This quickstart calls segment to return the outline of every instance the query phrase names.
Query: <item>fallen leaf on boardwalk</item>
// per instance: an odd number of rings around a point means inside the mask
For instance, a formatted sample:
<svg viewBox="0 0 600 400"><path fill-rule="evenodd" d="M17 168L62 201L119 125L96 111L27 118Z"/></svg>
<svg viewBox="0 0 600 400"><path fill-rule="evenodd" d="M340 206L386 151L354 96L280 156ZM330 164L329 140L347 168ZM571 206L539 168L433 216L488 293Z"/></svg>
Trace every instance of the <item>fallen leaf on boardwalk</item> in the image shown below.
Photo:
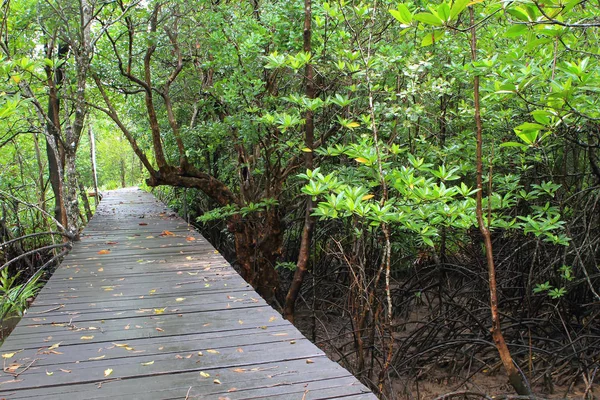
<svg viewBox="0 0 600 400"><path fill-rule="evenodd" d="M246 369L242 368L236 368L231 371L238 373L243 373L247 371Z"/></svg>
<svg viewBox="0 0 600 400"><path fill-rule="evenodd" d="M111 343L115 346L118 347L128 347L128 344L123 344L115 343Z"/></svg>
<svg viewBox="0 0 600 400"><path fill-rule="evenodd" d="M314 361L310 359L307 359L306 362L307 364L311 364L315 362Z"/></svg>
<svg viewBox="0 0 600 400"><path fill-rule="evenodd" d="M156 289L151 289L149 292L149 294L155 294L156 293Z"/></svg>
<svg viewBox="0 0 600 400"><path fill-rule="evenodd" d="M242 348L238 348L237 351L237 352L242 353L244 352Z"/></svg>
<svg viewBox="0 0 600 400"><path fill-rule="evenodd" d="M105 243L108 245L115 245L119 243L115 241L114 241L110 241Z"/></svg>
<svg viewBox="0 0 600 400"><path fill-rule="evenodd" d="M130 328L130 324L126 325L124 328L125 330L129 330Z"/></svg>
<svg viewBox="0 0 600 400"><path fill-rule="evenodd" d="M154 308L154 314L163 314L165 312L166 308L166 307L164 308Z"/></svg>
<svg viewBox="0 0 600 400"><path fill-rule="evenodd" d="M188 257L187 255L186 260L193 260L193 257L189 256Z"/></svg>
<svg viewBox="0 0 600 400"><path fill-rule="evenodd" d="M219 254L219 251L218 250L214 250L214 254Z"/></svg>
<svg viewBox="0 0 600 400"><path fill-rule="evenodd" d="M52 376L53 374L53 372L48 372L50 371L46 370L46 375L48 376Z"/></svg>
<svg viewBox="0 0 600 400"><path fill-rule="evenodd" d="M158 327L155 329L160 332L164 332L164 330Z"/></svg>
<svg viewBox="0 0 600 400"><path fill-rule="evenodd" d="M99 251L96 253L102 255L105 254L110 254L110 250L104 249Z"/></svg>
<svg viewBox="0 0 600 400"><path fill-rule="evenodd" d="M7 358L12 358L16 353L17 352L13 352L11 353L6 353L2 354L2 358L9 359Z"/></svg>
<svg viewBox="0 0 600 400"><path fill-rule="evenodd" d="M274 322L276 319L275 315L274 317L273 315L271 318L270 316L269 322Z"/></svg>
<svg viewBox="0 0 600 400"><path fill-rule="evenodd" d="M185 298L179 297L181 298L177 298L176 301L177 302L181 302L185 300Z"/></svg>
<svg viewBox="0 0 600 400"><path fill-rule="evenodd" d="M211 377L209 376L211 375L207 373L202 371L201 373L200 371L200 376L204 377L205 378Z"/></svg>
<svg viewBox="0 0 600 400"><path fill-rule="evenodd" d="M60 342L55 344L54 344L49 347L48 350L53 350L59 347L62 342Z"/></svg>
<svg viewBox="0 0 600 400"><path fill-rule="evenodd" d="M154 238L154 236L148 236L145 238L150 239Z"/></svg>
<svg viewBox="0 0 600 400"><path fill-rule="evenodd" d="M231 388L227 391L229 392L233 392L237 391L237 388L233 387L235 388Z"/></svg>
<svg viewBox="0 0 600 400"><path fill-rule="evenodd" d="M140 226L147 226L148 224L144 222L139 223Z"/></svg>
<svg viewBox="0 0 600 400"><path fill-rule="evenodd" d="M241 325L244 324L244 323L241 319L239 321L238 319L238 323Z"/></svg>
<svg viewBox="0 0 600 400"><path fill-rule="evenodd" d="M73 371L65 369L60 369L60 371L67 373L71 373Z"/></svg>
<svg viewBox="0 0 600 400"><path fill-rule="evenodd" d="M106 369L104 372L104 376L107 377L112 374L113 370L114 369L108 368L110 369Z"/></svg>
<svg viewBox="0 0 600 400"><path fill-rule="evenodd" d="M206 350L207 353L214 354L219 354L219 351L212 349L208 349L210 350Z"/></svg>
<svg viewBox="0 0 600 400"><path fill-rule="evenodd" d="M297 343L295 342L297 341L293 340L289 342L291 343L289 344L293 344L292 345Z"/></svg>
<svg viewBox="0 0 600 400"><path fill-rule="evenodd" d="M88 360L92 360L92 361L96 360L100 360L105 358L107 356L103 355L102 356L89 358Z"/></svg>
<svg viewBox="0 0 600 400"><path fill-rule="evenodd" d="M90 340L94 338L94 336L92 335L88 336L83 336L79 339L84 340Z"/></svg>
<svg viewBox="0 0 600 400"><path fill-rule="evenodd" d="M154 364L154 361L148 361L150 362L141 363L142 366L149 366Z"/></svg>
<svg viewBox="0 0 600 400"><path fill-rule="evenodd" d="M196 272L187 272L188 275L194 276L198 275L199 272L198 271Z"/></svg>
<svg viewBox="0 0 600 400"><path fill-rule="evenodd" d="M186 239L186 241L194 241L197 239L191 236L187 236Z"/></svg>
<svg viewBox="0 0 600 400"><path fill-rule="evenodd" d="M103 272L104 270L104 268L102 267L97 270L99 272Z"/></svg>
<svg viewBox="0 0 600 400"><path fill-rule="evenodd" d="M259 326L260 329L267 329L267 326Z"/></svg>
<svg viewBox="0 0 600 400"><path fill-rule="evenodd" d="M203 356L203 354L200 350L197 354L199 356Z"/></svg>
<svg viewBox="0 0 600 400"><path fill-rule="evenodd" d="M158 236L174 236L176 235L172 232L167 230L165 230Z"/></svg>
<svg viewBox="0 0 600 400"><path fill-rule="evenodd" d="M217 384L221 384L220 380L219 379L215 379L214 378L213 383Z"/></svg>
<svg viewBox="0 0 600 400"><path fill-rule="evenodd" d="M9 366L5 368L5 372L12 373L14 373L23 365L14 363Z"/></svg>

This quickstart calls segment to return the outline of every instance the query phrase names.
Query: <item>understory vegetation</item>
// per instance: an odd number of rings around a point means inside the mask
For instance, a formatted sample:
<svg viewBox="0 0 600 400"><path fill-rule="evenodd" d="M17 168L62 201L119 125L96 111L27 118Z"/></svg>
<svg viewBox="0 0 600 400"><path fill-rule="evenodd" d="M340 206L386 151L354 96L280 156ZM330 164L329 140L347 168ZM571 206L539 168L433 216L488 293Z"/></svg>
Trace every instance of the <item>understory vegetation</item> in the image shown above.
<svg viewBox="0 0 600 400"><path fill-rule="evenodd" d="M598 398L600 347L600 21L599 2L583 0L290 1L80 0L4 0L0 32L0 287L2 320L22 313L92 215L103 190L136 185L151 190L202 231L259 294L383 399L426 398Z"/></svg>

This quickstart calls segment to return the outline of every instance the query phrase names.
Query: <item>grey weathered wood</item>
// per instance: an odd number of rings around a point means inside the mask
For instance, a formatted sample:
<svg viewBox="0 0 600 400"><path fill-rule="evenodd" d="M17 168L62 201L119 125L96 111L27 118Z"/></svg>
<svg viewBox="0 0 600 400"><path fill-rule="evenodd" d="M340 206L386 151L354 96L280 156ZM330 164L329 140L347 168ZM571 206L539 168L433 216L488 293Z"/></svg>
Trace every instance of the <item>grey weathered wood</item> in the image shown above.
<svg viewBox="0 0 600 400"><path fill-rule="evenodd" d="M329 359L294 327L264 302L203 237L151 195L135 189L108 192L77 244L38 296L33 305L2 347L4 370L0 379L0 398L21 399L33 398L78 400L118 398L139 399L227 398L232 399L375 399L373 395L347 371ZM15 380L9 373L12 366L19 366L11 372L19 374Z"/></svg>

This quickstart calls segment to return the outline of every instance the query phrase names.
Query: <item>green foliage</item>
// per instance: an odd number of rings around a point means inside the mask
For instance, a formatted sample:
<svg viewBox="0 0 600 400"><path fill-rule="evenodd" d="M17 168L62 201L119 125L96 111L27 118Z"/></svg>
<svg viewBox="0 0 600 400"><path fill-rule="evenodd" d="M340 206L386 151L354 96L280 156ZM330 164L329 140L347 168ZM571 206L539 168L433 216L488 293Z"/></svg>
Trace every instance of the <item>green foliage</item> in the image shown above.
<svg viewBox="0 0 600 400"><path fill-rule="evenodd" d="M27 284L17 284L20 272L9 277L8 269L4 268L0 273L0 295L2 299L1 301L0 314L2 317L14 314L22 316L28 305L27 300L34 297L43 285L39 280L40 274L35 275Z"/></svg>

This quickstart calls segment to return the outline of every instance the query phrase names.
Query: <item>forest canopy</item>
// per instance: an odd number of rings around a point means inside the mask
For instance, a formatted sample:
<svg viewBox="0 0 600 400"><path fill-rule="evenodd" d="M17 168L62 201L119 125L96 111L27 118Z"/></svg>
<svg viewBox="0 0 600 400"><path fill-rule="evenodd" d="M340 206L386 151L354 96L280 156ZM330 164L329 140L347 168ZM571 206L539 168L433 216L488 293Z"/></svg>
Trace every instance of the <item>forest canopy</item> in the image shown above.
<svg viewBox="0 0 600 400"><path fill-rule="evenodd" d="M383 398L404 398L422 378L452 377L458 391L493 374L507 378L511 388L485 387L489 393L550 394L557 392L593 398L600 348L600 327L592 322L600 314L600 124L600 15L597 2L566 0L321 1L133 0L4 0L0 27L0 224L3 302L19 313L27 302L8 296L42 282L46 272L67 250L89 218L103 190L136 185L156 192L201 230L265 299L327 347L329 353Z"/></svg>

